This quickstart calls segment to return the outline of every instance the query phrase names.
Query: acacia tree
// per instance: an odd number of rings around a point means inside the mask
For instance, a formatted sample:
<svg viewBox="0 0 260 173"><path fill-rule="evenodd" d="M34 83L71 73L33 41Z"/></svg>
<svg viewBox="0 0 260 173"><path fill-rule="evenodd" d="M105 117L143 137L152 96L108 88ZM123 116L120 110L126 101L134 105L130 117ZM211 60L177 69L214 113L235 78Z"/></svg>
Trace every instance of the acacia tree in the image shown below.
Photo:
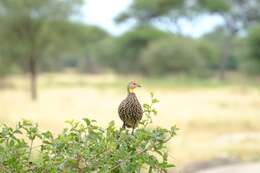
<svg viewBox="0 0 260 173"><path fill-rule="evenodd" d="M27 69L30 75L30 84L31 96L34 101L37 97L37 64L39 60L47 50L48 48L53 47L55 35L59 33L58 27L61 23L70 21L72 16L76 14L82 2L82 0L34 0L2 0L0 3L0 18L1 22L0 33L1 39L3 43L2 46L1 55L6 58L13 58L16 63Z"/></svg>

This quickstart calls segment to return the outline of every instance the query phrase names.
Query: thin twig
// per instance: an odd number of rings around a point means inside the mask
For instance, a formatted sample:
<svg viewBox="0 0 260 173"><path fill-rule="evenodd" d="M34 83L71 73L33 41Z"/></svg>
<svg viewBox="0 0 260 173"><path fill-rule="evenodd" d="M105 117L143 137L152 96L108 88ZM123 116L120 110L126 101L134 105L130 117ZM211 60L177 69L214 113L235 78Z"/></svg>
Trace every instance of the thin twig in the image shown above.
<svg viewBox="0 0 260 173"><path fill-rule="evenodd" d="M28 159L30 160L31 155L33 147L33 141L35 140L31 140L29 151Z"/></svg>

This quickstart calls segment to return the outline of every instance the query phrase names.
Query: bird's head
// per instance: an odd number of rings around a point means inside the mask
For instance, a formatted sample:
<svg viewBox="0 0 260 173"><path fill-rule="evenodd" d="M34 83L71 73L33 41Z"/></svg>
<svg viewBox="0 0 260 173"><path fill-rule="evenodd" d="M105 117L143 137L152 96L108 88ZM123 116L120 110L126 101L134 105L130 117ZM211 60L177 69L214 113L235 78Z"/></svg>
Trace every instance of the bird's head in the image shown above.
<svg viewBox="0 0 260 173"><path fill-rule="evenodd" d="M127 87L128 93L134 93L134 89L142 86L140 85L135 81L132 81L128 83Z"/></svg>

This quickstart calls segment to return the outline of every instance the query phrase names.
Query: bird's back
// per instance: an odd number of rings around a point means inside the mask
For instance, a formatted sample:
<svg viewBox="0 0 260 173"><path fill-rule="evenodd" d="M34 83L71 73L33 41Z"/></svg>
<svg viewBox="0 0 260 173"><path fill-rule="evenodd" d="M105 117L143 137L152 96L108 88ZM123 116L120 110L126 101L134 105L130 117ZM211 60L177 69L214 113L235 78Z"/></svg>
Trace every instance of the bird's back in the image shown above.
<svg viewBox="0 0 260 173"><path fill-rule="evenodd" d="M129 93L126 99L125 99L121 102L119 106L118 111L120 118L125 124L127 127L131 128L135 128L138 124L138 123L142 118L143 112L142 107L137 98L135 94L133 93Z"/></svg>

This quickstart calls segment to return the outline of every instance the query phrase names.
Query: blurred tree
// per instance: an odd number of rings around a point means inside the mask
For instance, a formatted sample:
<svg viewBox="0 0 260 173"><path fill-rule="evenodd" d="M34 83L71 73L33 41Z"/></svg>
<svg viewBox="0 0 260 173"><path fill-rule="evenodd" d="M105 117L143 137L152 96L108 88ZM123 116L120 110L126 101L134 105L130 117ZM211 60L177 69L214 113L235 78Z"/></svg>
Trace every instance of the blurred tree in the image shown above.
<svg viewBox="0 0 260 173"><path fill-rule="evenodd" d="M114 64L116 69L117 69L122 72L128 73L129 72L142 72L142 70L140 60L140 54L143 49L152 41L165 37L169 36L170 35L166 33L153 27L147 25L143 25L136 28L126 33L120 37L116 40L117 48L117 59L113 59L115 60Z"/></svg>
<svg viewBox="0 0 260 173"><path fill-rule="evenodd" d="M2 32L1 36L1 42L5 42L4 49L6 50L2 51L6 54L5 58L14 57L16 62L26 65L28 70L30 74L31 88L31 95L32 99L37 99L37 91L36 87L37 79L37 64L40 58L41 58L48 48L52 47L52 40L54 40L56 27L61 25L65 21L70 21L73 15L78 11L80 6L83 1L81 0L34 0L2 0L0 3L0 17L1 23L0 32Z"/></svg>
<svg viewBox="0 0 260 173"><path fill-rule="evenodd" d="M230 58L228 58L232 61L229 61L228 66L229 69L231 69L242 72L244 74L249 72L250 67L252 67L252 61L250 58L249 49L249 45L247 41L247 37L235 37L235 39L233 39L232 46L233 47Z"/></svg>
<svg viewBox="0 0 260 173"><path fill-rule="evenodd" d="M257 23L260 19L260 15L259 11L260 5L260 0L220 0L216 1L208 0L198 0L193 9L198 12L198 14L206 13L217 14L223 18L224 22L223 26L225 30L226 38L223 43L222 54L219 69L219 79L225 79L225 72L228 66L229 59L232 48L232 41L237 33L244 32L246 28L253 24Z"/></svg>
<svg viewBox="0 0 260 173"><path fill-rule="evenodd" d="M226 35L223 27L219 27L217 28L211 32L204 35L202 38L208 42L212 45L213 45L215 50L217 54L217 56L212 65L212 67L215 71L219 71L220 68L219 57L222 57L223 53L223 44L226 40ZM234 38L236 39L231 40L232 48L233 46L232 53L230 50L227 55L228 56L226 64L226 69L231 70L237 70L239 61L240 61L239 56L237 49L241 49L240 44L239 46L236 42L242 38L239 37Z"/></svg>
<svg viewBox="0 0 260 173"><path fill-rule="evenodd" d="M56 26L55 32L52 37L52 42L55 46L50 47L49 49L45 51L44 57L39 61L41 61L40 66L41 70L46 71L50 70L53 71L62 70L66 68L75 68L81 71L88 72L92 72L100 69L95 69L98 62L97 58L94 54L94 50L98 45L99 42L109 37L109 34L102 29L98 27L94 26L89 26L81 23L71 22L64 22L60 26ZM56 58L50 58L54 56Z"/></svg>
<svg viewBox="0 0 260 173"><path fill-rule="evenodd" d="M126 22L130 20L134 20L137 24L137 26L150 24L156 22L161 22L174 23L177 27L178 25L178 18L184 16L185 12L186 6L187 5L185 0L134 0L132 4L128 9L117 16L116 21L116 22L121 23Z"/></svg>
<svg viewBox="0 0 260 173"><path fill-rule="evenodd" d="M207 51L200 52L195 41L191 39L185 38L171 37L173 38L167 38L152 42L147 48L142 51L142 63L145 68L145 73L152 75L160 75L169 73L172 74L186 73L191 74L201 74L205 73L207 68L206 66L208 55Z"/></svg>
<svg viewBox="0 0 260 173"><path fill-rule="evenodd" d="M259 22L260 16L260 0L216 0L218 1L210 0L197 0L193 1L187 0L134 0L132 4L127 11L118 16L117 21L120 22L125 22L133 18L137 23L137 25L150 24L158 24L155 22L160 21L164 22L167 26L171 23L173 23L172 27L178 28L178 19L184 18L193 20L203 15L208 15L215 14L221 16L223 19L223 25L225 36L225 38L222 43L222 49L221 58L218 66L219 68L219 78L224 80L226 69L229 65L231 55L232 43L233 38L239 33L245 32L247 27L251 25Z"/></svg>
<svg viewBox="0 0 260 173"><path fill-rule="evenodd" d="M107 69L105 70L112 69L117 70L117 66L119 57L119 50L120 45L117 42L117 38L111 37L107 37L106 38L101 40L102 41L97 42L96 46L93 47L92 52L94 57L96 57L98 64L103 67Z"/></svg>
<svg viewBox="0 0 260 173"><path fill-rule="evenodd" d="M95 53L95 50L99 49L100 47L99 43L108 38L110 38L110 35L102 29L92 26L90 26L82 28L84 32L82 34L78 34L77 40L81 40L78 45L78 47L83 49L78 51L83 53L83 55L78 62L79 63L78 66L80 70L80 71L94 73L100 72L102 70L100 67L100 62L98 58Z"/></svg>
<svg viewBox="0 0 260 173"><path fill-rule="evenodd" d="M218 57L220 56L218 44L217 46L214 41L205 39L206 38L201 38L197 40L196 40L194 44L196 44L196 48L200 54L202 59L206 62L207 67L209 71L213 71L213 72L217 69L218 65Z"/></svg>
<svg viewBox="0 0 260 173"><path fill-rule="evenodd" d="M252 58L251 61L250 67L252 68L254 68L250 71L260 73L260 25L258 25L250 29L250 30L248 38L250 57Z"/></svg>

